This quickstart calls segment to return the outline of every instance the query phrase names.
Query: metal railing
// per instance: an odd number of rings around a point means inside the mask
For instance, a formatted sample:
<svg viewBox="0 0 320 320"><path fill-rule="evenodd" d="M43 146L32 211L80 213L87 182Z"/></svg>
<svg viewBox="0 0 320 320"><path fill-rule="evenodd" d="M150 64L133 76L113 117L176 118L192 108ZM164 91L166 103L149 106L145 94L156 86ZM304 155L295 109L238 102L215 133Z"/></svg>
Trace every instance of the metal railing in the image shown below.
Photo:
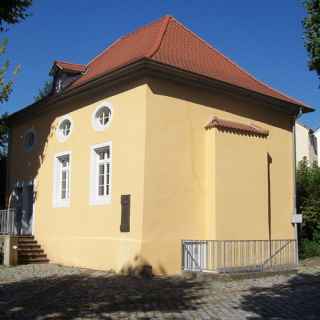
<svg viewBox="0 0 320 320"><path fill-rule="evenodd" d="M16 221L15 210L13 209L7 209L3 210L0 210L0 235L15 235L17 234Z"/></svg>
<svg viewBox="0 0 320 320"><path fill-rule="evenodd" d="M186 271L229 272L258 272L267 271L288 270L293 268L297 265L296 246L296 240L288 240L182 240L182 270Z"/></svg>

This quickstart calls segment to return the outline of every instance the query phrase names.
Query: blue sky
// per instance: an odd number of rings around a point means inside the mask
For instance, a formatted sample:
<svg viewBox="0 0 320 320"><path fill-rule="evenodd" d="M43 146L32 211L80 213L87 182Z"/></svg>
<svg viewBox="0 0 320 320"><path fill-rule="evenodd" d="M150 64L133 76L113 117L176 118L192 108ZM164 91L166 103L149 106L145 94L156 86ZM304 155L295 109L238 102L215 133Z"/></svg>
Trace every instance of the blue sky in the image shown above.
<svg viewBox="0 0 320 320"><path fill-rule="evenodd" d="M314 128L320 127L320 82L315 73L308 72L307 63L307 54L303 44L303 30L301 22L305 14L301 0L270 0L266 1L246 0L211 0L207 1L195 0L184 1L180 0L169 1L163 0L136 1L88 0L35 0L31 10L32 16L20 24L14 26L5 34L9 39L7 55L13 65L22 64L21 72L17 77L13 93L8 102L0 106L1 111L14 112L33 102L33 98L49 77L48 73L54 60L64 60L76 63L86 63L117 38L141 26L166 14L171 14L203 38L258 78L289 95L297 98L318 110L313 113L302 117L302 122Z"/></svg>

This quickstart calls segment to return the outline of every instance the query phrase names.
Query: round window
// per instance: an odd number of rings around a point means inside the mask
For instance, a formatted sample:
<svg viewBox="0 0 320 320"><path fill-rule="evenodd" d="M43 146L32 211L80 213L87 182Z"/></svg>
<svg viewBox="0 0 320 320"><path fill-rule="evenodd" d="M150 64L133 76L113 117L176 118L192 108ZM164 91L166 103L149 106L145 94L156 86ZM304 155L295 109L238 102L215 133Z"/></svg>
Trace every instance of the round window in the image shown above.
<svg viewBox="0 0 320 320"><path fill-rule="evenodd" d="M30 151L34 147L36 140L35 131L32 129L31 129L27 131L24 136L24 142L23 140L24 148L27 150L25 151Z"/></svg>
<svg viewBox="0 0 320 320"><path fill-rule="evenodd" d="M57 134L58 140L62 142L66 140L69 136L71 133L72 127L72 123L70 118L65 118L61 120L59 125L58 127Z"/></svg>
<svg viewBox="0 0 320 320"><path fill-rule="evenodd" d="M100 131L106 128L110 122L111 118L111 108L107 106L103 106L99 108L98 108L95 113L94 116L93 123L96 130L100 130Z"/></svg>
<svg viewBox="0 0 320 320"><path fill-rule="evenodd" d="M60 132L63 137L67 137L70 133L71 129L71 121L68 119L64 119L66 120L63 120L59 127Z"/></svg>

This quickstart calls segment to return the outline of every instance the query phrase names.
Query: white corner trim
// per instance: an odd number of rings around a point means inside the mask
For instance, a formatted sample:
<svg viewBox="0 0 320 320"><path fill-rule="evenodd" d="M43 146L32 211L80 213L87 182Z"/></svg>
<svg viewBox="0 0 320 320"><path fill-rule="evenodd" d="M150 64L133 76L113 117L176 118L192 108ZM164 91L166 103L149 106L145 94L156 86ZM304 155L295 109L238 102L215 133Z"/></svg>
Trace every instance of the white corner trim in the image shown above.
<svg viewBox="0 0 320 320"><path fill-rule="evenodd" d="M32 182L33 188L33 195L32 212L32 231L32 235L35 235L36 219L36 208L37 190L37 181L35 177Z"/></svg>
<svg viewBox="0 0 320 320"><path fill-rule="evenodd" d="M89 173L90 171L89 200L89 205L93 206L104 205L110 204L112 200L112 171L113 167L112 162L112 154L113 152L112 147L112 143L113 142L109 141L107 142L90 146L90 166ZM109 146L110 148L110 176L109 195L107 196L99 196L98 197L96 188L97 186L97 182L96 177L97 179L96 170L97 170L96 165L96 150L99 149L104 148Z"/></svg>
<svg viewBox="0 0 320 320"><path fill-rule="evenodd" d="M56 137L59 142L64 142L71 136L74 126L74 122L71 116L70 115L66 115L62 117L61 117L56 128ZM64 120L69 120L71 124L70 128L70 132L68 136L64 136L62 135L60 130L60 126Z"/></svg>
<svg viewBox="0 0 320 320"><path fill-rule="evenodd" d="M59 208L70 207L71 189L72 166L72 155L71 151L67 151L63 152L57 153L54 155L53 162L53 177L52 182L53 180L52 198L52 202L53 208ZM68 200L64 200L58 199L57 191L57 182L58 184L57 177L58 170L57 165L57 159L60 157L65 156L68 155L69 157L69 198Z"/></svg>
<svg viewBox="0 0 320 320"><path fill-rule="evenodd" d="M95 109L95 110L92 114L91 118L92 126L95 131L103 131L108 128L111 124L113 115L113 111L112 104L109 102L102 102L98 104L98 105ZM96 120L96 115L99 111L101 108L105 107L109 108L111 113L110 118L106 125L104 126L98 123L97 118Z"/></svg>

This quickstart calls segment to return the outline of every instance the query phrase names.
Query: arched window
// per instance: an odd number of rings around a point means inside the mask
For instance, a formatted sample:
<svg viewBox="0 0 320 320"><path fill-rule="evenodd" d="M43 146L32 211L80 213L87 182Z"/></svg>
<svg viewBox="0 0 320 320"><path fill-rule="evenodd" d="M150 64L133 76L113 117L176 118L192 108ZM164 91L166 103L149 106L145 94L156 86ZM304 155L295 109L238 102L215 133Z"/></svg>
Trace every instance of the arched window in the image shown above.
<svg viewBox="0 0 320 320"><path fill-rule="evenodd" d="M31 129L27 130L24 136L23 143L24 147L26 151L31 151L33 148L36 142L36 136L35 131L34 129Z"/></svg>
<svg viewBox="0 0 320 320"><path fill-rule="evenodd" d="M59 141L62 142L66 140L70 135L72 130L72 121L70 117L64 117L60 122L58 126L57 135Z"/></svg>
<svg viewBox="0 0 320 320"><path fill-rule="evenodd" d="M111 120L112 113L111 106L109 105L104 105L97 108L94 113L93 116L92 120L94 129L98 130L96 131L101 131L105 129L109 124Z"/></svg>

